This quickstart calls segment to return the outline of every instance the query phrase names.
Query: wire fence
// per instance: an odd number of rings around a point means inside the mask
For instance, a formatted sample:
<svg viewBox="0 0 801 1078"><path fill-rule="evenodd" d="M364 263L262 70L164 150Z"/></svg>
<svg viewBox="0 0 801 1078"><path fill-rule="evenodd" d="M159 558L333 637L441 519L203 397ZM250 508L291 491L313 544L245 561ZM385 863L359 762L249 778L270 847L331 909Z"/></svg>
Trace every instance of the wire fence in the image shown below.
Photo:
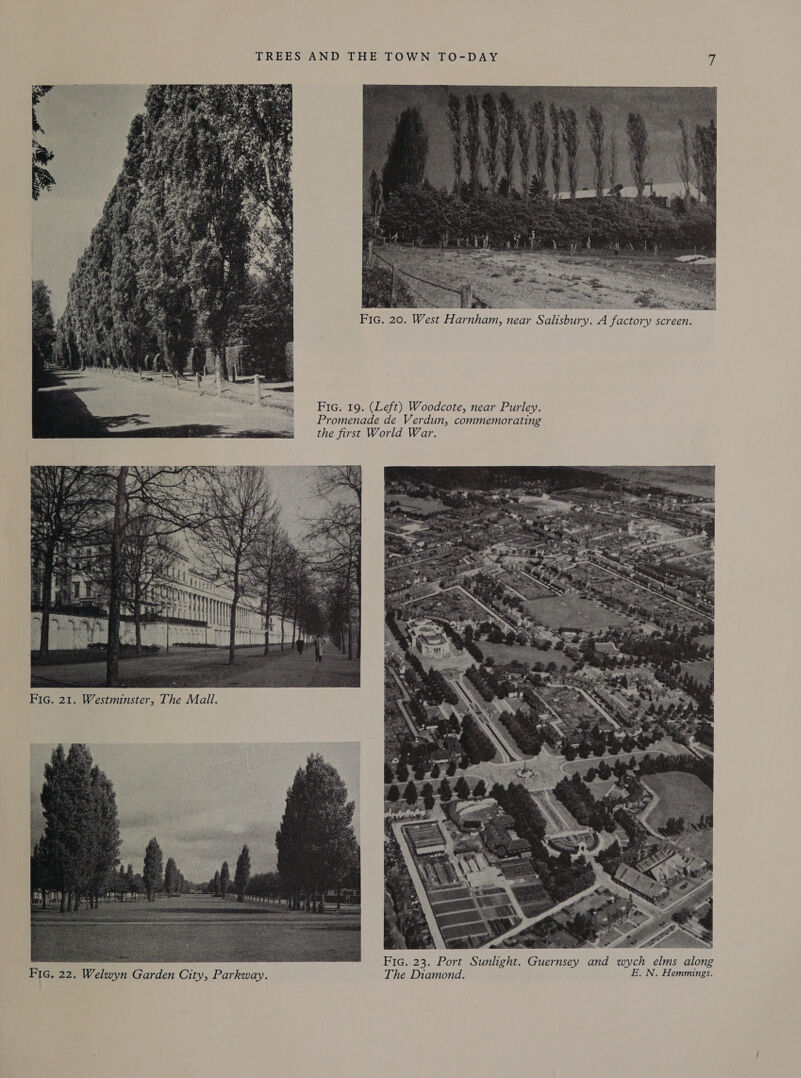
<svg viewBox="0 0 801 1078"><path fill-rule="evenodd" d="M377 253L372 240L368 243L367 266L372 266L375 259L391 270L390 297L389 307L396 307L398 296L398 283L402 282L405 288L411 293L421 299L425 307L454 307L458 304L443 302L436 302L430 295L426 295L409 282L413 281L428 288L459 296L459 307L464 308L486 308L490 305L475 294L471 283L467 282L459 288L450 286L415 275Z"/></svg>

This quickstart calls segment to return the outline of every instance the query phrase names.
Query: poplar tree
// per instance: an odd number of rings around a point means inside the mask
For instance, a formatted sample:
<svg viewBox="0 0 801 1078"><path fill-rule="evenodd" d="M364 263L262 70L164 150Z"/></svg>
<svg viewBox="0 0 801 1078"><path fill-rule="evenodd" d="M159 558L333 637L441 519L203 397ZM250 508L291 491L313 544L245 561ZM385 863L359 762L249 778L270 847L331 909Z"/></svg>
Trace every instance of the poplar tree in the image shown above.
<svg viewBox="0 0 801 1078"><path fill-rule="evenodd" d="M391 194L404 184L420 186L424 179L428 148L428 137L421 114L415 106L404 110L396 120L395 129L391 140L387 147L387 158L382 171L382 180L385 197L388 201Z"/></svg>
<svg viewBox="0 0 801 1078"><path fill-rule="evenodd" d="M481 153L480 112L479 102L476 95L468 94L465 98L465 109L466 123L463 138L464 151L468 169L468 184L471 197L475 196L479 188L479 161Z"/></svg>
<svg viewBox="0 0 801 1078"><path fill-rule="evenodd" d="M650 147L646 125L641 114L637 113L629 113L626 126L629 148L632 176L637 192L638 201L642 199L646 181L646 170Z"/></svg>
<svg viewBox="0 0 801 1078"><path fill-rule="evenodd" d="M248 845L244 844L237 861L234 880L234 885L237 896L237 901L243 904L245 892L250 878L251 863Z"/></svg>
<svg viewBox="0 0 801 1078"><path fill-rule="evenodd" d="M162 860L162 851L155 837L147 843L144 857L143 878L148 902L155 901L155 895L161 888L163 879Z"/></svg>
<svg viewBox="0 0 801 1078"><path fill-rule="evenodd" d="M590 146L594 161L594 181L597 199L602 199L604 190L604 162L605 128L604 120L600 111L593 106L589 110L586 117L586 121L590 139Z"/></svg>

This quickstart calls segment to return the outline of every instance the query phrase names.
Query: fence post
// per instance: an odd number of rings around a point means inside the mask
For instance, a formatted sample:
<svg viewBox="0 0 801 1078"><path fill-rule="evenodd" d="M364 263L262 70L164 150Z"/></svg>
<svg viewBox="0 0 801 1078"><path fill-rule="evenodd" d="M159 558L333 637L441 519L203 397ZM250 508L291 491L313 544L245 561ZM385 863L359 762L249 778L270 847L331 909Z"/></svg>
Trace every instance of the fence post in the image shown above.
<svg viewBox="0 0 801 1078"><path fill-rule="evenodd" d="M218 369L215 373L216 392L218 396L221 395L221 377Z"/></svg>
<svg viewBox="0 0 801 1078"><path fill-rule="evenodd" d="M197 388L199 392L201 388L201 381L202 381L200 372L198 371L196 374Z"/></svg>
<svg viewBox="0 0 801 1078"><path fill-rule="evenodd" d="M461 308L472 308L473 297L471 284L467 283L462 286L460 291L461 301Z"/></svg>
<svg viewBox="0 0 801 1078"><path fill-rule="evenodd" d="M374 242L371 238L368 242L367 265L368 268L371 268L373 264L373 246Z"/></svg>
<svg viewBox="0 0 801 1078"><path fill-rule="evenodd" d="M397 293L397 281L398 275L397 266L393 264L391 274L390 299L390 307L394 307Z"/></svg>
<svg viewBox="0 0 801 1078"><path fill-rule="evenodd" d="M261 400L261 382L259 374L255 374L254 379L255 392L255 396L256 404L260 404Z"/></svg>
<svg viewBox="0 0 801 1078"><path fill-rule="evenodd" d="M175 385L176 389L179 389L179 375L177 370L176 370L172 373L174 373Z"/></svg>

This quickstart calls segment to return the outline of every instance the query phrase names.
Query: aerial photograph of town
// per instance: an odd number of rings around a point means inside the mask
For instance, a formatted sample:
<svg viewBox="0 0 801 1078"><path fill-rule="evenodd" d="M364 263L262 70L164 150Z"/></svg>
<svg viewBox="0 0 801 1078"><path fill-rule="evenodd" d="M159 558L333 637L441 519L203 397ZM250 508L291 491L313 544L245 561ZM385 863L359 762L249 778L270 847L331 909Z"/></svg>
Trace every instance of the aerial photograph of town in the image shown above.
<svg viewBox="0 0 801 1078"><path fill-rule="evenodd" d="M711 948L712 941L714 558L715 522L713 467L391 468L385 470L385 947L390 948Z"/></svg>

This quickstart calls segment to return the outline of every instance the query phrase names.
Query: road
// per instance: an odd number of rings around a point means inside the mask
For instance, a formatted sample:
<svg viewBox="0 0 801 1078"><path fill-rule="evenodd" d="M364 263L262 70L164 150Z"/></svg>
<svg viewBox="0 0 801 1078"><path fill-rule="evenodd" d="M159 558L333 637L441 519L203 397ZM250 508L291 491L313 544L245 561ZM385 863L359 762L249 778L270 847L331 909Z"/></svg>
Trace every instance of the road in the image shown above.
<svg viewBox="0 0 801 1078"><path fill-rule="evenodd" d="M359 659L349 660L331 647L326 650L320 663L315 662L313 649L307 647L301 657L292 648L264 657L262 647L237 648L237 662L233 668L227 665L227 648L174 648L167 654L137 658L120 659L118 687L176 688L225 687L359 687ZM81 663L60 663L44 666L31 666L31 686L69 686L92 687L105 685L105 659L97 662Z"/></svg>
<svg viewBox="0 0 801 1078"><path fill-rule="evenodd" d="M177 390L172 381L149 375L143 380L107 370L93 368L82 371L48 371L48 384L34 394L33 437L293 437L293 396L292 392L276 394L270 400L267 389L261 406L216 397L212 392L199 394L194 382L184 381Z"/></svg>

